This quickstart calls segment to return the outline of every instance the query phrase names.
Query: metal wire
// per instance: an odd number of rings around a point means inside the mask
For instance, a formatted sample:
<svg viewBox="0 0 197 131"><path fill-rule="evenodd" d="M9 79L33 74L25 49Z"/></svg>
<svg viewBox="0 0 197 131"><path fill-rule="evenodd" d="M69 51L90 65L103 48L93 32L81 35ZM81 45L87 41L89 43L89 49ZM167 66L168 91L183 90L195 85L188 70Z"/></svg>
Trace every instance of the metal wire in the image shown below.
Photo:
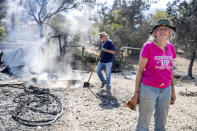
<svg viewBox="0 0 197 131"><path fill-rule="evenodd" d="M50 93L49 89L43 89L36 87L30 86L29 88L25 88L24 92L18 95L13 101L16 103L18 103L18 105L12 113L12 118L19 123L26 126L39 126L52 124L54 122L60 117L63 111L63 108L61 103L57 96L54 95ZM30 111L32 112L41 114L48 115L52 116L53 118L44 119L40 120L28 120L23 117L25 112L28 112L26 111ZM56 104L57 110L55 111L51 111L47 108L46 110L43 110L43 107L47 107L55 102ZM30 117L29 115L28 117Z"/></svg>

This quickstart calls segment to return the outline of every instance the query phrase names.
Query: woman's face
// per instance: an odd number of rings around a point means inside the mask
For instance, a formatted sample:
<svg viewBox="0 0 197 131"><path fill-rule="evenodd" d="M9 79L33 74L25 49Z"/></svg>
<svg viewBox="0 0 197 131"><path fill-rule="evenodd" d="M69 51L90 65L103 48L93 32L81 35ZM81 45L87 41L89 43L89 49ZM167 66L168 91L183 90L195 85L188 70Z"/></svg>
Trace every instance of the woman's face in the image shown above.
<svg viewBox="0 0 197 131"><path fill-rule="evenodd" d="M154 33L155 38L160 41L164 41L168 40L168 39L170 35L170 30L168 26L160 26L156 28L153 33Z"/></svg>

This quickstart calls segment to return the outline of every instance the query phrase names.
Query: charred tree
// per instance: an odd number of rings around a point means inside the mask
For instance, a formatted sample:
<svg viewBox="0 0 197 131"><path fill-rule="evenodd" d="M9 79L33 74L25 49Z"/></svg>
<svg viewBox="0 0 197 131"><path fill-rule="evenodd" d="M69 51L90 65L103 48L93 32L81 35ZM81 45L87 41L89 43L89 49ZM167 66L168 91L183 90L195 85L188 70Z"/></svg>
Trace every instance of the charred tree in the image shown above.
<svg viewBox="0 0 197 131"><path fill-rule="evenodd" d="M32 16L39 26L40 30L40 37L43 37L43 26L44 22L60 12L74 8L75 8L80 4L70 0L69 1L63 0L63 1L59 3L55 3L58 5L58 4L60 5L56 7L56 9L49 4L54 2L53 1L53 0L44 1L38 0L28 0L28 11L31 16Z"/></svg>
<svg viewBox="0 0 197 131"><path fill-rule="evenodd" d="M39 25L40 29L40 37L43 37L43 24L52 17L61 12L70 10L74 8L76 8L80 5L84 3L92 3L96 0L85 0L81 1L69 0L58 0L60 1L52 0L27 0L27 9L29 13L37 23Z"/></svg>
<svg viewBox="0 0 197 131"><path fill-rule="evenodd" d="M194 52L193 50L192 54L189 66L188 72L188 76L191 77L192 77L192 69L193 65L196 55L197 45L197 41L191 41L194 42L195 46L194 47Z"/></svg>

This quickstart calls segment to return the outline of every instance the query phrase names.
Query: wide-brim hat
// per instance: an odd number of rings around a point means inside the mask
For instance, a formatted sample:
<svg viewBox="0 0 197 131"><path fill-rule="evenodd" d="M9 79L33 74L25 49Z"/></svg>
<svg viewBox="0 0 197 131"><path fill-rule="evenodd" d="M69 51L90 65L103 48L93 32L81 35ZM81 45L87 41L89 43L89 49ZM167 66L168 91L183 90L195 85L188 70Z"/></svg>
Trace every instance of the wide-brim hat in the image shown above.
<svg viewBox="0 0 197 131"><path fill-rule="evenodd" d="M100 38L101 38L105 36L106 37L108 37L108 34L105 32L101 32L100 34L99 32Z"/></svg>
<svg viewBox="0 0 197 131"><path fill-rule="evenodd" d="M167 26L173 30L174 31L176 31L176 27L171 25L170 21L168 19L163 18L159 19L158 19L155 24L153 28L150 32L151 35L155 29L159 26Z"/></svg>

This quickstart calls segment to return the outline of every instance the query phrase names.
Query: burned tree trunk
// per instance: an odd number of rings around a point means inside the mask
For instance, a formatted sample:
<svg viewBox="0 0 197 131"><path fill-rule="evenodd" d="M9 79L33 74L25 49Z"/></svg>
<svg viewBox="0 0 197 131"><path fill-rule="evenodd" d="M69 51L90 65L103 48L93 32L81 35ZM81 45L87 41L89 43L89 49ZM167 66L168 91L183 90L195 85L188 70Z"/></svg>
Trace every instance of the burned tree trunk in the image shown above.
<svg viewBox="0 0 197 131"><path fill-rule="evenodd" d="M64 41L63 48L63 52L65 56L66 53L67 41L69 34L70 33L65 33L63 36L63 41L64 39L63 43Z"/></svg>
<svg viewBox="0 0 197 131"><path fill-rule="evenodd" d="M41 24L43 23L39 24L40 32L40 38L43 38L43 24Z"/></svg>
<svg viewBox="0 0 197 131"><path fill-rule="evenodd" d="M60 54L61 58L63 56L63 52L61 40L61 35L59 35L58 40L59 38L59 44Z"/></svg>
<svg viewBox="0 0 197 131"><path fill-rule="evenodd" d="M197 43L195 43L194 50L192 53L192 54L189 66L188 72L188 76L191 77L192 77L192 69L195 58L196 55ZM193 42L197 42L197 41L191 41Z"/></svg>

